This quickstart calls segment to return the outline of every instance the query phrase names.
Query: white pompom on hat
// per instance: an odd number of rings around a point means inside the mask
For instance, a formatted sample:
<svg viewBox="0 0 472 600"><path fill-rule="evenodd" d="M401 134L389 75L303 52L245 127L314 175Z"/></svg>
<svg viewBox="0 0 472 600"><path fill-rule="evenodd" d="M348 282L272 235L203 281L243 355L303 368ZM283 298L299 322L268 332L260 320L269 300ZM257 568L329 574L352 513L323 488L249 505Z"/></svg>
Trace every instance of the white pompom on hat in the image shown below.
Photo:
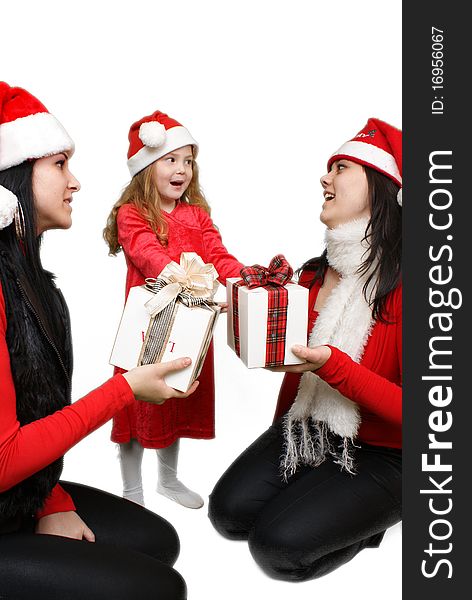
<svg viewBox="0 0 472 600"><path fill-rule="evenodd" d="M128 167L132 177L160 158L177 149L189 145L193 146L195 157L198 151L198 144L186 128L163 112L157 111L137 121L131 127L129 133Z"/></svg>
<svg viewBox="0 0 472 600"><path fill-rule="evenodd" d="M8 226L13 222L16 210L18 205L18 201L16 195L6 188L0 184L0 230L1 230Z"/></svg>
<svg viewBox="0 0 472 600"><path fill-rule="evenodd" d="M400 187L397 197L398 204L402 207L402 131L391 125L376 118L370 118L364 128L349 141L342 145L330 158L328 162L328 172L331 168L331 164L337 160L344 158L372 168L387 176Z"/></svg>
<svg viewBox="0 0 472 600"><path fill-rule="evenodd" d="M138 136L145 146L156 148L160 147L165 143L166 139L166 130L164 126L161 122L155 121L148 121L150 122L145 122L140 125Z"/></svg>

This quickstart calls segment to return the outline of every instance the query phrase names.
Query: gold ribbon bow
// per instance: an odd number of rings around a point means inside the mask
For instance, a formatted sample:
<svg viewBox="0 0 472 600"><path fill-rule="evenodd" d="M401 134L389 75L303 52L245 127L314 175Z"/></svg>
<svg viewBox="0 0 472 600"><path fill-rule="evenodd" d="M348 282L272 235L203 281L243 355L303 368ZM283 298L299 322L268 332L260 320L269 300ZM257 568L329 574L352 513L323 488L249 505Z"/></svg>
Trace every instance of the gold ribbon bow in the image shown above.
<svg viewBox="0 0 472 600"><path fill-rule="evenodd" d="M182 292L186 292L195 298L206 300L212 300L218 287L218 273L212 263L204 263L201 257L194 252L182 252L180 259L180 264L173 261L166 266L160 274L157 279L162 279L168 283L164 288L155 294L155 296L145 304L146 308L152 317L160 312Z"/></svg>

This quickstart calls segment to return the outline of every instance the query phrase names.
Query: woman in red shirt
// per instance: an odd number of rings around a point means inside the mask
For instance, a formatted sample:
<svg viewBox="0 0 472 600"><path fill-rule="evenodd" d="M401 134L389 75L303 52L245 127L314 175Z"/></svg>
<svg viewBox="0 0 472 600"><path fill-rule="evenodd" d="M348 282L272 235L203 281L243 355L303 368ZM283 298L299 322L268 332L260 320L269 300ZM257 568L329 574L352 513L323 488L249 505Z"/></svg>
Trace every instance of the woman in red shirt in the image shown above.
<svg viewBox="0 0 472 600"><path fill-rule="evenodd" d="M295 347L293 352L307 361L300 365L275 369L287 372L280 391L274 424L235 461L217 483L210 498L209 516L216 529L230 539L247 539L255 560L271 577L292 581L301 581L327 574L352 558L363 548L378 546L386 529L401 520L401 131L377 119L370 119L365 127L328 160L328 173L321 178L324 200L320 219L326 226L326 249L321 257L309 261L301 268L300 283L310 288L309 323L309 348Z"/></svg>
<svg viewBox="0 0 472 600"><path fill-rule="evenodd" d="M42 235L48 229L68 229L71 225L71 200L80 185L68 168L74 143L62 126L37 99L26 91L0 81L0 557L0 594L9 597L57 597L75 599L90 597L135 598L186 599L186 586L180 575L171 568L179 552L178 536L172 526L161 518L127 501L80 484L58 483L66 451L121 410L135 403L135 398L159 404L172 397L188 397L166 386L164 379L166 372L189 365L189 358L165 365L148 365L114 377L78 401L71 404L72 355L69 316L64 299L55 285L53 275L43 269L39 252Z"/></svg>

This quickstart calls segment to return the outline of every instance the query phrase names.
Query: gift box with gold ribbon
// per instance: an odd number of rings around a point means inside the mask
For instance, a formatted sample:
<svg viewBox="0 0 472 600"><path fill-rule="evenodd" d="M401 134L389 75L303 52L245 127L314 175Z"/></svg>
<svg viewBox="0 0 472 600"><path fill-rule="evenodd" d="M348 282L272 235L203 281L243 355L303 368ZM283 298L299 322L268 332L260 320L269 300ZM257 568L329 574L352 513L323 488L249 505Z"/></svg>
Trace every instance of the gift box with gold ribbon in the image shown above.
<svg viewBox="0 0 472 600"><path fill-rule="evenodd" d="M205 264L199 255L190 251L181 254L180 263L170 262L157 277L146 279L145 285L132 287L129 292L114 344L109 364L128 370L140 365L162 362L185 356L192 358L192 364L181 371L166 376L166 383L177 390L186 391L198 376L210 344L220 307L212 301L218 285L218 273L212 264Z"/></svg>
<svg viewBox="0 0 472 600"><path fill-rule="evenodd" d="M291 352L291 347L296 344L307 345L308 309L308 290L291 281L294 272L283 255L278 255L272 259L269 268L256 265L241 269L241 278L227 278L227 300L228 304L227 337L229 345L249 368L298 364L304 362Z"/></svg>

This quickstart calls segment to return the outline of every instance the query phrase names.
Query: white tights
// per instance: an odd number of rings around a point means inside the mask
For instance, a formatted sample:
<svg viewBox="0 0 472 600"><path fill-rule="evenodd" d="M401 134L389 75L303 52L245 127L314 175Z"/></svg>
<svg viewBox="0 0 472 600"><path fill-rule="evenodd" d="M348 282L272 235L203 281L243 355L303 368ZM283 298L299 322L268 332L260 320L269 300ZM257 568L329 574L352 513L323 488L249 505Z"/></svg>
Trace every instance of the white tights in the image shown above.
<svg viewBox="0 0 472 600"><path fill-rule="evenodd" d="M141 467L144 449L135 438L126 443L118 444L120 464L123 486L123 497L143 506L144 506L144 501L141 470Z"/></svg>
<svg viewBox="0 0 472 600"><path fill-rule="evenodd" d="M158 481L157 492L182 505L191 508L200 508L204 503L202 498L177 479L177 468L179 449L179 439L167 448L156 449L158 464ZM129 442L124 444L119 444L119 451L120 463L123 485L123 497L144 506L144 500L141 467L144 449L137 440L133 439Z"/></svg>

